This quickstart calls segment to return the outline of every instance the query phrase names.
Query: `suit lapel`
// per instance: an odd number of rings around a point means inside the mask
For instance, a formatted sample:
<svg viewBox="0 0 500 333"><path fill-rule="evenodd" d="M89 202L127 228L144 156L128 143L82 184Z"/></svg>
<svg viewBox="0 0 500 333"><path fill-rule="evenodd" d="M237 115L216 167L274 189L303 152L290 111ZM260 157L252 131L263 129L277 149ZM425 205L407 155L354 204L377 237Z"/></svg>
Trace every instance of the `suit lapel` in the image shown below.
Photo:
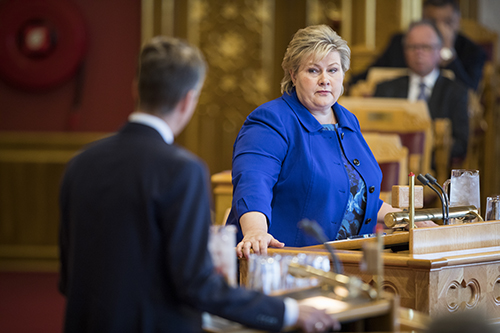
<svg viewBox="0 0 500 333"><path fill-rule="evenodd" d="M445 78L444 77L440 75L436 80L436 81L432 90L431 95L428 101L428 106L431 117L433 118L436 116L433 111L434 109L435 111L439 104L439 96L443 96L444 82Z"/></svg>
<svg viewBox="0 0 500 333"><path fill-rule="evenodd" d="M409 76L404 76L403 78L402 76L401 82L397 85L396 92L397 96L394 97L403 98L408 98L409 84Z"/></svg>

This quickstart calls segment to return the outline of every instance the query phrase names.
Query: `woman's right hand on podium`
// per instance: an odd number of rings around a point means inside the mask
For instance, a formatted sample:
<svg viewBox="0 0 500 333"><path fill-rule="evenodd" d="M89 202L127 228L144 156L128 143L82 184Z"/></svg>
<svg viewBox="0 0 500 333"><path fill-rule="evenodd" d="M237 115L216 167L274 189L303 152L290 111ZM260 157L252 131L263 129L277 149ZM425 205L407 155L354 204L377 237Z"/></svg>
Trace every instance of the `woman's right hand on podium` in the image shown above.
<svg viewBox="0 0 500 333"><path fill-rule="evenodd" d="M429 227L434 227L439 225L437 224L431 220L426 220L428 221L423 221L415 222L415 224L418 228Z"/></svg>
<svg viewBox="0 0 500 333"><path fill-rule="evenodd" d="M238 258L249 257L251 250L255 253L265 255L268 247L284 247L285 244L279 241L267 232L267 220L264 214L257 212L249 212L241 216L240 220L240 224L243 234L243 238L241 242L237 244L236 251Z"/></svg>

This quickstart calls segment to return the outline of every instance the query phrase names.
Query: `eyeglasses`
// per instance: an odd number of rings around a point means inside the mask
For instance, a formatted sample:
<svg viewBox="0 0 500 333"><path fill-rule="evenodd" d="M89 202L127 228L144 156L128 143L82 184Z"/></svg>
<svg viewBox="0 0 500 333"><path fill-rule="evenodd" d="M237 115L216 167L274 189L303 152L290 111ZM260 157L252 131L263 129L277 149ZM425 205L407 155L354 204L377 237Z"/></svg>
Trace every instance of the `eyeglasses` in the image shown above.
<svg viewBox="0 0 500 333"><path fill-rule="evenodd" d="M406 44L405 47L406 50L413 51L421 50L425 52L431 52L437 49L441 46L437 44L431 45L433 44Z"/></svg>

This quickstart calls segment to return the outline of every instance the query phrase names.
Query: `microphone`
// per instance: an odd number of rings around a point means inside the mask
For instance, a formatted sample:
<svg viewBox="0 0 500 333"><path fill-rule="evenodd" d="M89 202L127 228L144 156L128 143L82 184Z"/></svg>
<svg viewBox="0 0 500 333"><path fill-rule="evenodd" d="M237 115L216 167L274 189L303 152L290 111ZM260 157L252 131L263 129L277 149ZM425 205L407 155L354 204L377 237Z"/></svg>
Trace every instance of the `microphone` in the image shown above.
<svg viewBox="0 0 500 333"><path fill-rule="evenodd" d="M430 184L428 179L421 174L420 173L417 177L418 180L425 186L427 186L433 190L438 196L441 202L442 206L443 223L446 224L447 224L447 218L445 205L444 200L440 192Z"/></svg>
<svg viewBox="0 0 500 333"><path fill-rule="evenodd" d="M449 222L449 202L448 197L443 188L438 182L437 179L428 173L425 176L429 181L432 184L437 186L441 192L444 199L445 206L446 208L446 219L444 222L444 224L448 224Z"/></svg>
<svg viewBox="0 0 500 333"><path fill-rule="evenodd" d="M343 267L335 253L333 248L328 244L328 240L322 228L316 221L312 221L307 219L303 219L298 223L298 227L324 245L327 250L330 254L332 258L335 273L339 274L343 274Z"/></svg>

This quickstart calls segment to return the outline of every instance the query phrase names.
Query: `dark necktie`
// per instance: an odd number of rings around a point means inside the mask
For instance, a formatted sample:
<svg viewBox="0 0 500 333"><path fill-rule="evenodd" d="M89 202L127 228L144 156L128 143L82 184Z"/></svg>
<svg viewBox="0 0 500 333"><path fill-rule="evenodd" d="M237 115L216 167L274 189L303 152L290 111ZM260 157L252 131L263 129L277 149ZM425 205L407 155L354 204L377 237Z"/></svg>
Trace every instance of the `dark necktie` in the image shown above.
<svg viewBox="0 0 500 333"><path fill-rule="evenodd" d="M419 100L427 100L427 97L425 91L426 87L425 83L421 82L419 85L419 94L417 98Z"/></svg>

